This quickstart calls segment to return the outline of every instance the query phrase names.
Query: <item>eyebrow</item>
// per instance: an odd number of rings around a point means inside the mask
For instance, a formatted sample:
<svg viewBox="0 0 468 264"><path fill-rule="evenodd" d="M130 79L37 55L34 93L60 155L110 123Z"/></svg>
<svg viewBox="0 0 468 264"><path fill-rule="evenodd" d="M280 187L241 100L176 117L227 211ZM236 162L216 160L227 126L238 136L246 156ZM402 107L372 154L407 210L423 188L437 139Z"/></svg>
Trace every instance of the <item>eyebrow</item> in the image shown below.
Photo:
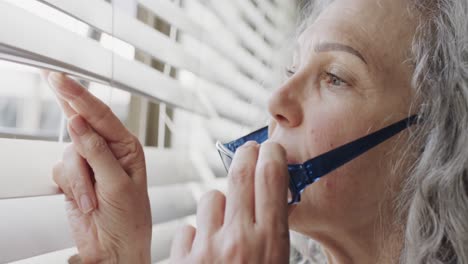
<svg viewBox="0 0 468 264"><path fill-rule="evenodd" d="M337 51L341 51L349 53L354 55L361 59L366 65L368 63L367 62L362 54L358 51L350 46L344 44L338 43L326 42L328 43L321 43L317 44L314 48L315 52L322 52Z"/></svg>

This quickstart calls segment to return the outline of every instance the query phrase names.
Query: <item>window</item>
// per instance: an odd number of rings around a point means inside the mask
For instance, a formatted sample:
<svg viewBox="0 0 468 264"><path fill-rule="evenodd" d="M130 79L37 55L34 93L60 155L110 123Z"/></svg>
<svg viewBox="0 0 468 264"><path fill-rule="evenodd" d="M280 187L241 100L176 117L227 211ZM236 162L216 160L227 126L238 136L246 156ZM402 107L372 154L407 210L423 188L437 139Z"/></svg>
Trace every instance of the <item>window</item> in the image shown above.
<svg viewBox="0 0 468 264"><path fill-rule="evenodd" d="M90 0L80 1L58 0L0 0L0 112L0 217L0 263L65 263L68 258L76 253L70 236L63 206L63 197L59 194L51 178L51 170L54 163L61 158L64 145L69 141L65 127L65 119L41 74L42 69L62 71L77 79L110 107L145 146L148 168L148 180L155 236L152 245L152 254L154 263L163 261L168 257L172 235L180 223L193 221L197 200L204 191L213 188L224 189L225 173L214 146L215 139L228 140L261 126L267 121L266 100L272 88L278 85L270 78L280 65L273 52L280 47L294 15L292 11L294 2L285 0L263 1L238 0L234 1L170 0Z"/></svg>

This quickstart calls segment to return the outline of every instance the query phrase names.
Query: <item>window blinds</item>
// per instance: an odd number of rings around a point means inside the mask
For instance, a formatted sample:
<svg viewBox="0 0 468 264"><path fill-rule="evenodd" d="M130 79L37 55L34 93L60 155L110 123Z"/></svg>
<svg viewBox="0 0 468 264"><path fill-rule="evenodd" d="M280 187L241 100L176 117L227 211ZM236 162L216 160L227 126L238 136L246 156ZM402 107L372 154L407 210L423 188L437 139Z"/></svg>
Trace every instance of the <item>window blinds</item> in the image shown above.
<svg viewBox="0 0 468 264"><path fill-rule="evenodd" d="M221 171L213 146L213 138L229 139L236 127L252 128L264 125L266 100L275 84L275 71L281 63L276 56L293 19L294 2L286 0L189 0L183 1L157 0L83 0L79 1L61 0L0 0L0 59L64 72L80 79L112 86L153 101L175 107L182 119L200 122L200 132L186 131L183 125L172 129L176 135L196 141L195 147L185 149L176 147L168 149L145 147L148 170L148 180L154 228L152 254L154 263L167 259L173 233L181 222L192 222L197 200L202 193L210 188L223 188L225 181L217 176L216 170ZM62 198L51 179L52 165L61 158L64 143L27 140L0 139L0 216L0 263L63 263L76 252L69 233ZM118 41L178 71L177 76L158 70L131 57L120 54L113 48ZM165 22L178 32L175 38L145 23L117 2L145 10ZM23 7L26 3L33 3L81 23L87 31L71 29ZM109 46L89 37L89 32L96 32L113 40ZM168 119L166 126L173 126Z"/></svg>

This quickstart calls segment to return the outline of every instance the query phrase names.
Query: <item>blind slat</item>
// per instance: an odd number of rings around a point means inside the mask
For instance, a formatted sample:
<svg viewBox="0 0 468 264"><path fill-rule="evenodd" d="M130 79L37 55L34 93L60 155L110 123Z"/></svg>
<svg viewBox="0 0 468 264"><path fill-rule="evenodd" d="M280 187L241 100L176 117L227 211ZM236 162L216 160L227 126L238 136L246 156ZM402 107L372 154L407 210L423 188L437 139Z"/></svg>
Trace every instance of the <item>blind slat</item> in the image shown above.
<svg viewBox="0 0 468 264"><path fill-rule="evenodd" d="M0 224L0 247L3 251L0 255L0 263L10 262L56 251L65 249L74 245L70 233L66 216L64 195L56 195L54 196L0 200L0 207L9 213L4 215ZM173 226L173 223L193 214L196 212L196 206L201 194L212 188L216 188L222 191L226 189L226 180L222 179L211 182L199 183L187 183L169 186L155 186L148 189L152 213L152 222L157 233L153 238L153 251L161 252L167 247L168 239L172 238L173 232L169 230L161 231L161 227ZM167 253L162 254L154 253L159 258L164 258ZM15 223L15 228L11 228L11 223Z"/></svg>
<svg viewBox="0 0 468 264"><path fill-rule="evenodd" d="M245 50L237 44L236 39L229 35L230 33L217 30L212 31L209 26L202 25L203 21L197 20L190 17L179 7L167 0L138 0L140 4L141 4L153 12L158 16L175 26L196 39L216 50L223 56L236 63L241 68L255 76L258 81L265 81L272 74L270 69L267 68ZM190 4L195 4L195 2L191 2Z"/></svg>
<svg viewBox="0 0 468 264"><path fill-rule="evenodd" d="M279 30L275 28L268 22L266 20L260 10L255 7L250 0L237 0L239 1L232 1L238 6L239 12L243 12L246 16L248 18L253 22L258 29L258 32L260 32L267 38L277 46L281 45L282 35Z"/></svg>
<svg viewBox="0 0 468 264"><path fill-rule="evenodd" d="M23 197L40 196L57 194L58 190L52 179L52 168L57 161L61 160L63 151L66 145L65 143L36 141L32 140L22 140L0 139L0 160L2 160L2 172L0 175L0 200L18 197ZM190 181L199 181L200 177L190 158L190 151L184 152L172 149L161 149L146 147L144 152L147 162L148 186L175 184ZM28 161L27 167L21 161Z"/></svg>
<svg viewBox="0 0 468 264"><path fill-rule="evenodd" d="M219 16L224 20L225 24L229 27L231 31L236 33L240 40L258 55L262 59L269 63L271 63L273 59L273 48L270 46L256 33L235 13L236 7L232 2L223 0L213 0L209 2L210 4Z"/></svg>
<svg viewBox="0 0 468 264"><path fill-rule="evenodd" d="M256 0L256 1L261 9L265 11L266 15L278 26L281 27L285 27L289 25L291 24L288 20L288 18L285 14L285 12L281 12L278 7L271 3L270 1L266 0ZM288 5L291 6L293 5Z"/></svg>
<svg viewBox="0 0 468 264"><path fill-rule="evenodd" d="M31 65L35 63L39 57L45 63L44 59L53 66L60 67L65 72L99 80L104 83L111 84L129 91L140 94L154 100L160 100L187 110L197 113L206 114L205 107L193 93L180 85L174 80L138 62L127 60L117 55L113 56L112 52L104 48L95 41L81 37L58 26L35 16L28 12L4 2L0 2L0 46L13 50L15 55L19 55L20 61L32 55ZM14 60L16 58L8 58Z"/></svg>
<svg viewBox="0 0 468 264"><path fill-rule="evenodd" d="M143 51L147 52L152 56L168 63L176 67L188 70L201 77L211 81L228 87L232 87L235 91L246 97L257 98L264 98L268 92L262 90L259 86L241 75L235 68L225 63L217 63L217 67L212 67L212 64L200 63L200 59L194 54L188 53L183 46L158 31L153 29L131 17L117 9L113 9L111 5L101 0L87 0L83 3L78 5L74 2L66 0L42 0L46 3L77 18L106 33L113 35ZM96 12L104 14L101 19L96 19L88 14ZM172 10L168 5L162 5L161 13ZM264 100L253 100L263 106ZM109 25L108 19L115 21L115 25ZM206 61L216 61L216 58L205 58ZM185 15L182 13L176 13L179 15ZM234 82L231 80L239 80Z"/></svg>

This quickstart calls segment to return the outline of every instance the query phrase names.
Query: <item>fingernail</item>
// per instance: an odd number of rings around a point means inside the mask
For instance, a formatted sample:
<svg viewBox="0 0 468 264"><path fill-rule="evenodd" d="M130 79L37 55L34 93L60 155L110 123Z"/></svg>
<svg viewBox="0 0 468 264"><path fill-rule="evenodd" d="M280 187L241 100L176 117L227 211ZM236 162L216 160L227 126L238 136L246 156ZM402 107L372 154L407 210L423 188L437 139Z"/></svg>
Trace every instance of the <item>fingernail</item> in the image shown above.
<svg viewBox="0 0 468 264"><path fill-rule="evenodd" d="M93 210L93 206L91 201L87 194L80 196L80 201L82 212L86 214Z"/></svg>
<svg viewBox="0 0 468 264"><path fill-rule="evenodd" d="M63 89L64 82L64 78L66 78L62 75L64 74L53 72L49 74L48 79L49 82L53 89L59 94L66 99L70 99L73 98L73 94L66 93L68 92Z"/></svg>
<svg viewBox="0 0 468 264"><path fill-rule="evenodd" d="M84 135L87 131L89 127L85 120L82 118L78 116L74 116L76 117L72 117L69 122L71 127L75 133L79 136L80 136Z"/></svg>
<svg viewBox="0 0 468 264"><path fill-rule="evenodd" d="M51 85L56 89L60 84L61 82L61 76L60 74L55 72L52 72L48 74L48 80Z"/></svg>

